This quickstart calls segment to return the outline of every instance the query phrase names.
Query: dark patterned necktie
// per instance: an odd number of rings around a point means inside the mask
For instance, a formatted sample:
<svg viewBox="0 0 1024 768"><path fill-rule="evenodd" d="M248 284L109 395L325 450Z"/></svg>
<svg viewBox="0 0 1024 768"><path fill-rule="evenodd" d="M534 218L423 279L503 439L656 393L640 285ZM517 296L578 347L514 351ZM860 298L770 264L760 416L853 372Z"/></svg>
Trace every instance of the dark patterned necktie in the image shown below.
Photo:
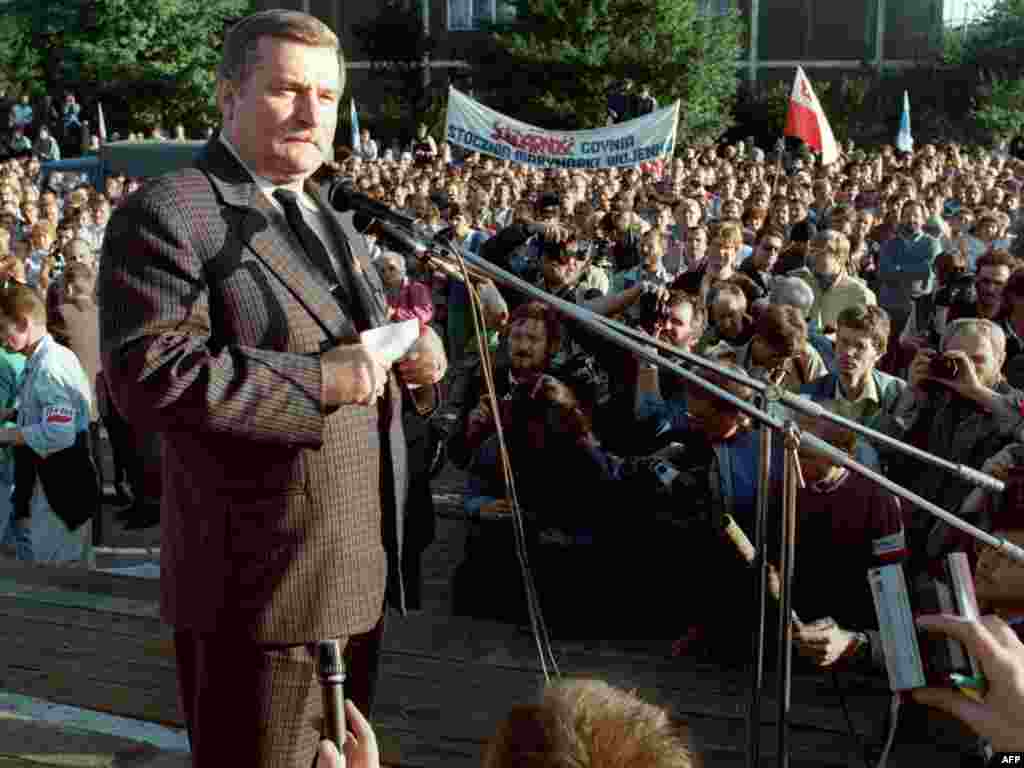
<svg viewBox="0 0 1024 768"><path fill-rule="evenodd" d="M343 261L341 272L336 271L326 248L320 238L306 221L299 207L298 195L294 191L278 188L273 194L276 200L282 205L288 224L300 242L310 261L323 275L329 284L331 294L360 330L364 330L368 325L359 306L352 301L353 290L352 279Z"/></svg>

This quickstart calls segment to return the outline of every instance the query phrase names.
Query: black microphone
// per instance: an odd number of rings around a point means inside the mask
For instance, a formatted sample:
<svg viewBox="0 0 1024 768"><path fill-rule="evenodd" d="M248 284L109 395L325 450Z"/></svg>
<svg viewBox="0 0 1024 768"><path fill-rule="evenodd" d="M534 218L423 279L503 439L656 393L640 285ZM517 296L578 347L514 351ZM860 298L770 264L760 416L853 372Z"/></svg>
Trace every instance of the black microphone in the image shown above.
<svg viewBox="0 0 1024 768"><path fill-rule="evenodd" d="M318 675L322 689L324 728L323 737L332 741L340 751L345 743L346 733L344 702L344 684L345 676L344 665L340 643L336 640L318 642Z"/></svg>
<svg viewBox="0 0 1024 768"><path fill-rule="evenodd" d="M431 249L430 245L422 240L417 238L413 233L386 221L378 221L381 232L386 236L391 238L401 247L415 254L417 258L423 258L425 254L429 253Z"/></svg>
<svg viewBox="0 0 1024 768"><path fill-rule="evenodd" d="M356 190L351 179L346 177L340 177L325 183L325 195L328 202L334 209L340 212L352 211L370 218L388 222L407 229L413 227L415 219L396 212L386 205Z"/></svg>

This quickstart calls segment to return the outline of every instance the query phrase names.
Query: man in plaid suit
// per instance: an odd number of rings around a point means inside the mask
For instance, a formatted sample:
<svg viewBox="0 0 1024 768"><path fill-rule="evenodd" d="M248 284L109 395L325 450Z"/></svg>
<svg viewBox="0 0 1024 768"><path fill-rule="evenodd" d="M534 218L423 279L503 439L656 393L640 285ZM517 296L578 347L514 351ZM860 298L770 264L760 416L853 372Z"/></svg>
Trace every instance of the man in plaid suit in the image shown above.
<svg viewBox="0 0 1024 768"><path fill-rule="evenodd" d="M115 402L135 428L158 430L164 435L161 576L163 618L174 626L181 699L197 768L227 765L309 767L315 757L321 713L314 642L335 637L345 644L348 696L369 715L378 665L386 588L401 608L403 594L398 563L407 475L401 411L411 398L405 384L435 384L444 372L443 352L426 351L389 369L359 342L359 331L387 323L387 300L350 215L337 215L309 181L333 139L344 74L337 38L324 24L307 14L278 9L247 16L229 31L217 83L223 126L190 168L154 180L124 202L108 225L100 271L101 336L104 366Z"/></svg>

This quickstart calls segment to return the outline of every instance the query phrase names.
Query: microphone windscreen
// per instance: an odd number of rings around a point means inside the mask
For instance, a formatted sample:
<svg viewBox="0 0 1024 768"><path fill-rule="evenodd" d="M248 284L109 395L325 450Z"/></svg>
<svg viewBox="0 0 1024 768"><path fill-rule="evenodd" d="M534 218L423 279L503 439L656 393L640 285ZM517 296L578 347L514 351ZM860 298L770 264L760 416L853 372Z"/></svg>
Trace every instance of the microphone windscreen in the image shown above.
<svg viewBox="0 0 1024 768"><path fill-rule="evenodd" d="M318 643L318 674L321 679L325 679L344 676L345 668L340 643L334 639L329 641L322 641Z"/></svg>

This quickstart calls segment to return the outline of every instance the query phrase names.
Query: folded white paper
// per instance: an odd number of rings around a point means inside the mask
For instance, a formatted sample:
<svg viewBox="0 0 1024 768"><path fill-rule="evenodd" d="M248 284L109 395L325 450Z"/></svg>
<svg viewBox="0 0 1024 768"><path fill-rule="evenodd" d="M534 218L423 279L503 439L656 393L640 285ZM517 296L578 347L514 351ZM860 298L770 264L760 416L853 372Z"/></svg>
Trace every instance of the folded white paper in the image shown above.
<svg viewBox="0 0 1024 768"><path fill-rule="evenodd" d="M360 340L370 353L379 360L385 367L389 367L406 355L418 339L420 334L420 324L418 319L412 319L375 328L360 333Z"/></svg>

